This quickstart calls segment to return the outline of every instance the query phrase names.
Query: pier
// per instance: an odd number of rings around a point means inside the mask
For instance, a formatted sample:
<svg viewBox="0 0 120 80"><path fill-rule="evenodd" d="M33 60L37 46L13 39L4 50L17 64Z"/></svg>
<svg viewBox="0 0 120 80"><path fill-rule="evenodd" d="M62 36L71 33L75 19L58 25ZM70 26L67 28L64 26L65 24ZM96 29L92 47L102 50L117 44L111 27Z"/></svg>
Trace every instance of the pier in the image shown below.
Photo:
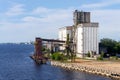
<svg viewBox="0 0 120 80"><path fill-rule="evenodd" d="M55 43L59 45L63 44L62 45L66 42L65 41L52 39L46 39L38 38L38 36L35 40L34 47L35 45L35 50L34 54L30 56L35 62L39 64L46 63L47 60L43 55L42 49L43 41L50 42L51 42L51 47L54 48L55 47L54 44Z"/></svg>

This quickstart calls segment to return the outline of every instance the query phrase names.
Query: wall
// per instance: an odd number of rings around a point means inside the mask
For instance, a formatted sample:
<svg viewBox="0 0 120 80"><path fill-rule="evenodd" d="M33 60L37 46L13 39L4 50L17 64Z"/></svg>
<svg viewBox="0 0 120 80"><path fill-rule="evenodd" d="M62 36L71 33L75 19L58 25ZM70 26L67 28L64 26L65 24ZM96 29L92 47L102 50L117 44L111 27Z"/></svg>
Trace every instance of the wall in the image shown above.
<svg viewBox="0 0 120 80"><path fill-rule="evenodd" d="M77 31L78 29L77 34L77 52L78 54L76 55L81 56L79 55L83 56L81 55L86 54L90 51L96 52L98 54L99 53L98 50L98 23L83 23L81 24L80 24L76 27L78 27Z"/></svg>
<svg viewBox="0 0 120 80"><path fill-rule="evenodd" d="M69 34L69 38L71 39L71 34L72 36L71 32L72 34L72 26L67 26L69 27L64 27L59 29L59 40L61 40L66 41L67 37L67 34ZM64 46L60 46L60 50L64 50L65 48L65 44Z"/></svg>
<svg viewBox="0 0 120 80"><path fill-rule="evenodd" d="M83 53L83 29L81 25L77 30L77 52L81 54Z"/></svg>

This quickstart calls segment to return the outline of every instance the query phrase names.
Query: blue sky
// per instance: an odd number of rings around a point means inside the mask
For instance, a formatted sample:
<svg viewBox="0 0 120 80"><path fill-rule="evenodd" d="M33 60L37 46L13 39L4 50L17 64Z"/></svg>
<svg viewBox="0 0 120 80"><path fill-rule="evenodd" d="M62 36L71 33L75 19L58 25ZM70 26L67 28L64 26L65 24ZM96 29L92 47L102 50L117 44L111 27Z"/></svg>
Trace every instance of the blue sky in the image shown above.
<svg viewBox="0 0 120 80"><path fill-rule="evenodd" d="M90 11L91 12L91 16L92 22L99 22L99 39L104 38L111 38L116 40L120 40L120 0L0 0L0 43L15 42L25 42L34 41L35 37L52 38L57 39L58 37L58 28L66 26L73 25L73 13L75 9L86 11Z"/></svg>

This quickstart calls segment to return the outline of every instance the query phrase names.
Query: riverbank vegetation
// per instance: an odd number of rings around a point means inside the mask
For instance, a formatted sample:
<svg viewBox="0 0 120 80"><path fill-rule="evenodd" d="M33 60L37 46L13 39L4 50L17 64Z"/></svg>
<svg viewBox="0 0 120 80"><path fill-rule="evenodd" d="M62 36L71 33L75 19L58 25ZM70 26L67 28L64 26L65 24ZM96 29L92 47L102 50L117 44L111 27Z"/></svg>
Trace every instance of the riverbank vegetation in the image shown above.
<svg viewBox="0 0 120 80"><path fill-rule="evenodd" d="M105 38L104 38L100 40L99 45L99 50L100 54L97 58L97 60L103 60L107 61L105 60L109 61L107 60L113 61L111 60L116 61L116 60L120 61L120 57L119 59L120 55L120 41L116 41L111 39ZM45 57L47 57L54 60L67 61L68 60L72 61L75 60L76 57L75 56L70 48L69 34L68 36L67 34L66 49L62 52L58 52L60 51L54 52L51 50L47 49L44 47L43 46L42 50L45 54ZM87 52L89 53L85 56L89 59L92 58L94 58L93 54L90 53L92 52Z"/></svg>
<svg viewBox="0 0 120 80"><path fill-rule="evenodd" d="M67 57L63 54L59 52L56 52L52 54L51 57L52 60L58 60L62 61L67 60Z"/></svg>
<svg viewBox="0 0 120 80"><path fill-rule="evenodd" d="M99 44L100 52L100 53L104 52L104 57L116 56L120 55L120 41L116 41L108 38L105 38L101 39Z"/></svg>
<svg viewBox="0 0 120 80"><path fill-rule="evenodd" d="M116 41L108 38L104 38L100 40L99 47L100 57L98 57L98 60L112 60L110 61L114 60L112 61L119 60L120 54L120 41Z"/></svg>

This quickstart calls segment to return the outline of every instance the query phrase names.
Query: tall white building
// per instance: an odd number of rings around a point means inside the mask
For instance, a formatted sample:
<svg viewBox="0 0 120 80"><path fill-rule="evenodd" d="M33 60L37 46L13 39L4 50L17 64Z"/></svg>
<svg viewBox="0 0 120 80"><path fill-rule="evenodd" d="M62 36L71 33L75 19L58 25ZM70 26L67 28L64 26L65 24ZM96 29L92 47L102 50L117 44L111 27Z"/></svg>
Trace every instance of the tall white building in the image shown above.
<svg viewBox="0 0 120 80"><path fill-rule="evenodd" d="M84 57L86 53L87 54L89 52L95 53L98 54L98 23L82 23L77 25L76 36L77 37L76 44L76 50L77 54L75 54L79 57Z"/></svg>
<svg viewBox="0 0 120 80"><path fill-rule="evenodd" d="M86 53L87 54L88 52L92 52L97 54L99 53L98 50L99 52L98 43L98 28L99 24L97 23L90 22L90 12L84 12L75 10L74 15L74 19L73 17L74 22L74 26L64 27L59 29L59 40L63 40L66 41L67 35L68 33L70 37L71 40L72 38L74 45L75 43L75 48L76 56L79 57L84 57Z"/></svg>

